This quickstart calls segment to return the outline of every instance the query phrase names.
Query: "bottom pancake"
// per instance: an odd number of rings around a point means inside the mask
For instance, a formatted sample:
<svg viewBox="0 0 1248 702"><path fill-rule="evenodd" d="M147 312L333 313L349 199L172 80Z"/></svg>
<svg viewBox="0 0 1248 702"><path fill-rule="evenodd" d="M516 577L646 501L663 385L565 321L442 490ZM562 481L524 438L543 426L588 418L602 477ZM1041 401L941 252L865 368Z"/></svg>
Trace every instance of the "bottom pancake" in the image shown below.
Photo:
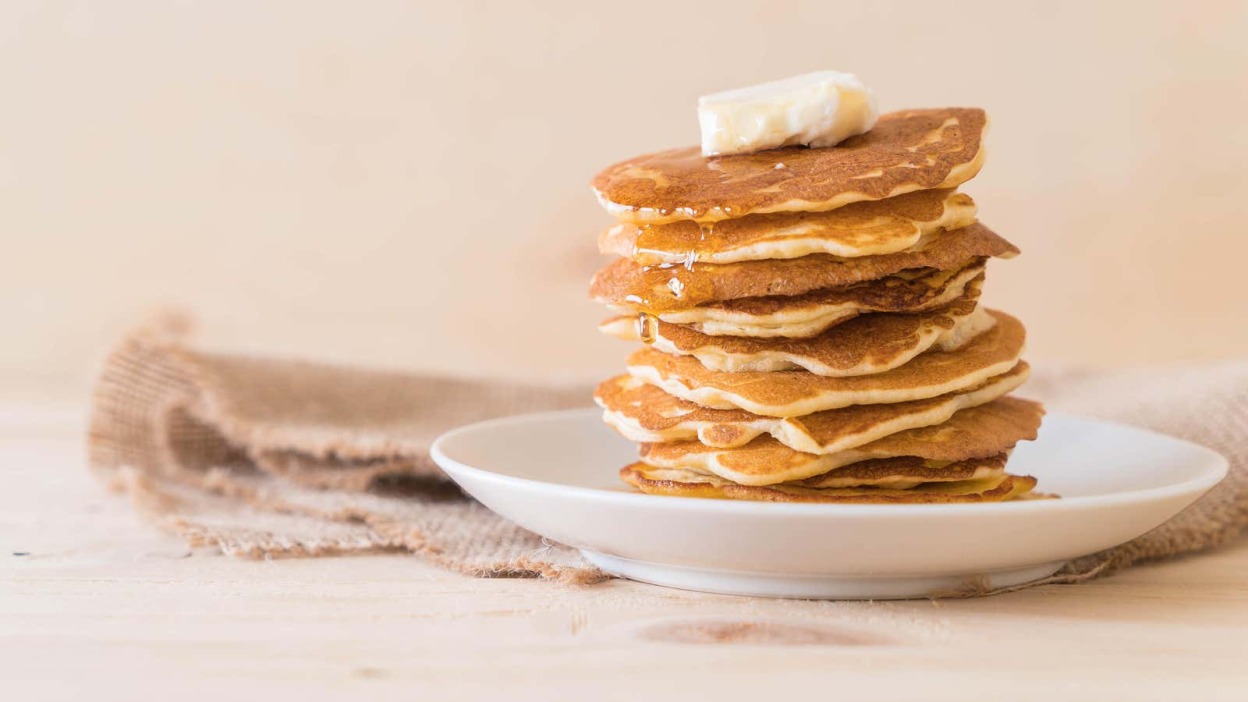
<svg viewBox="0 0 1248 702"><path fill-rule="evenodd" d="M810 488L849 488L866 486L904 490L916 487L924 483L951 482L985 479L1003 474L1009 453L1002 453L993 456L957 461L948 461L925 459L915 456L863 460L808 478L790 484Z"/></svg>
<svg viewBox="0 0 1248 702"><path fill-rule="evenodd" d="M915 504L997 502L1027 497L1037 483L1034 477L1016 476L1001 472L977 479L921 483L907 489L869 486L849 487L813 487L800 483L789 483L766 486L743 486L712 475L705 475L693 471L653 468L643 463L634 463L620 470L620 478L645 493L655 495L778 502L886 504Z"/></svg>

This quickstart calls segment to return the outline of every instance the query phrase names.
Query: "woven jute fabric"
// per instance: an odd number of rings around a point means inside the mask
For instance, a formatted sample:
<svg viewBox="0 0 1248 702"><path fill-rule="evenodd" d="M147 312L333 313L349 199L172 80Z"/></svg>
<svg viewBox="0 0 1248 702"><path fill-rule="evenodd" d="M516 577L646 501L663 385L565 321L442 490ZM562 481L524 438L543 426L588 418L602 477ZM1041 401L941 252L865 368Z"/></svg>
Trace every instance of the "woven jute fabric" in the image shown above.
<svg viewBox="0 0 1248 702"><path fill-rule="evenodd" d="M538 577L590 584L608 577L582 560L574 550L547 541L498 517L458 491L427 456L430 443L442 431L470 421L530 411L589 406L590 387L558 387L457 379L203 352L189 344L184 324L169 318L128 335L106 359L94 394L88 453L92 468L113 486L131 493L139 509L195 546L214 547L229 555L260 558L408 551L457 571L478 576ZM1025 391L1057 409L1123 421L1205 444L1230 458L1232 472L1219 486L1170 522L1131 543L1068 563L1058 574L1034 584L1079 582L1138 563L1208 549L1240 536L1248 523L1248 361L1115 371L1039 372ZM950 596L997 593L971 586Z"/></svg>

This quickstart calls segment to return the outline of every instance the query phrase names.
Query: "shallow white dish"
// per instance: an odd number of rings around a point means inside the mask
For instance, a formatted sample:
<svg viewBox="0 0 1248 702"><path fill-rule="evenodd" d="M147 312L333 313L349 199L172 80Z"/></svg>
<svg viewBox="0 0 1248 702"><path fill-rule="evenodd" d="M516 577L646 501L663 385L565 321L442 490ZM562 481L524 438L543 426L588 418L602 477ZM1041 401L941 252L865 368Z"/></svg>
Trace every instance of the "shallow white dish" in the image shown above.
<svg viewBox="0 0 1248 702"><path fill-rule="evenodd" d="M1209 448L1129 426L1056 413L1047 414L1038 441L1019 444L1008 466L1011 472L1037 476L1040 491L1060 493L1063 499L997 504L929 505L851 505L787 504L640 495L618 480L617 470L636 459L636 446L603 424L598 410L588 409L510 417L463 426L440 437L432 447L432 457L462 488L498 514L545 537L580 549L588 560L607 571L631 579L680 588L730 594L809 598L877 599L919 597L976 583L996 588L1049 576L1068 560L1126 542L1163 523L1215 485L1227 472L1227 460Z"/></svg>

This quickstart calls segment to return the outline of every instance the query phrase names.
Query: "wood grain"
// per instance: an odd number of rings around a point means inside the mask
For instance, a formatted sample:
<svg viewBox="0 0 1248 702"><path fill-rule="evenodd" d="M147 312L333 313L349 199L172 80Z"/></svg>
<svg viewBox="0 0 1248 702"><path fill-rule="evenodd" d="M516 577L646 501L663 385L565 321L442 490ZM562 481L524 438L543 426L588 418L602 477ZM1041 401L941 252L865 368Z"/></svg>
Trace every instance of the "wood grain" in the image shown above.
<svg viewBox="0 0 1248 702"><path fill-rule="evenodd" d="M0 409L0 675L8 699L171 697L188 700L276 694L305 702L357 694L376 699L511 697L522 699L726 699L798 692L842 699L1243 699L1248 687L1248 544L1187 560L1140 568L1100 581L965 601L809 602L714 596L617 581L585 589L527 580L477 580L440 571L413 558L400 556L247 562L193 551L143 525L119 496L108 494L84 471L77 410Z"/></svg>

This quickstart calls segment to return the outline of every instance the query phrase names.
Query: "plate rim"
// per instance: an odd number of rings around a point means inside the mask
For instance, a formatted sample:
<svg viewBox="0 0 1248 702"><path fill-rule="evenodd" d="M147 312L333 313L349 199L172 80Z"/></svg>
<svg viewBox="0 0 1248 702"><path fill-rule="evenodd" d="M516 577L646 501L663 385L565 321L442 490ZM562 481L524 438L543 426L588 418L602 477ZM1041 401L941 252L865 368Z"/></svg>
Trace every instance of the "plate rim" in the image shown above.
<svg viewBox="0 0 1248 702"><path fill-rule="evenodd" d="M1052 410L1045 416L1109 426L1115 429L1148 434L1185 445L1204 454L1212 460L1209 466L1201 468L1202 474L1175 484L1095 495L1064 497L1060 499L985 503L925 504L873 504L791 503L670 496L659 496L574 485L502 474L461 462L445 453L445 445L466 433L513 423L549 420L579 415L588 416L601 414L598 408L585 407L569 409L516 414L474 422L456 427L439 435L430 446L430 457L458 484L453 469L502 486L558 492L570 497L603 501L607 503L663 509L688 509L735 514L765 515L890 516L983 514L1056 511L1105 507L1138 503L1204 493L1222 481L1229 472L1229 461L1223 454L1196 442L1125 423Z"/></svg>

